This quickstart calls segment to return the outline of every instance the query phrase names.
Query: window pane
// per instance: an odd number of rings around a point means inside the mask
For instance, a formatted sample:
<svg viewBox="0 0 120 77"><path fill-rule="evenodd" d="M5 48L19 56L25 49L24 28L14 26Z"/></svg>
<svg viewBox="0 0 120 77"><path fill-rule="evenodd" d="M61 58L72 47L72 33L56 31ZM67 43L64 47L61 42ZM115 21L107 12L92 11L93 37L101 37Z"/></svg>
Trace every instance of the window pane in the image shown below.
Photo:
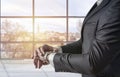
<svg viewBox="0 0 120 77"><path fill-rule="evenodd" d="M85 18L69 18L69 41L73 41L77 40L81 37L81 33L82 23L84 19Z"/></svg>
<svg viewBox="0 0 120 77"><path fill-rule="evenodd" d="M66 14L66 0L35 0L35 15L40 16L38 15L43 16L65 16Z"/></svg>
<svg viewBox="0 0 120 77"><path fill-rule="evenodd" d="M31 58L32 56L33 51L33 47L32 43L2 43L1 46L1 51L2 49L1 54L1 58L7 58L16 59L20 59L23 58L21 59L26 58Z"/></svg>
<svg viewBox="0 0 120 77"><path fill-rule="evenodd" d="M1 0L1 15L4 16L28 16L32 15L32 0Z"/></svg>
<svg viewBox="0 0 120 77"><path fill-rule="evenodd" d="M2 18L1 23L1 29L2 27L1 34L1 40L4 41L32 41L33 36L32 35L32 19L22 19L8 18Z"/></svg>
<svg viewBox="0 0 120 77"><path fill-rule="evenodd" d="M69 16L85 16L88 12L92 6L94 4L96 0L69 0Z"/></svg>
<svg viewBox="0 0 120 77"><path fill-rule="evenodd" d="M35 19L35 41L65 41L66 39L66 19L64 18L42 18L40 19Z"/></svg>

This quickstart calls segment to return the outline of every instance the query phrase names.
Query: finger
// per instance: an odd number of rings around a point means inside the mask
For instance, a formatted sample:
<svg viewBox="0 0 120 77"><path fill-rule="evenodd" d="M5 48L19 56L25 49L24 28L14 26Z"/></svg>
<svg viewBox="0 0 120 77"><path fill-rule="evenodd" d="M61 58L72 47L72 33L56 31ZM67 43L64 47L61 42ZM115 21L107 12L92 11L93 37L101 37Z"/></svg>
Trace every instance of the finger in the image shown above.
<svg viewBox="0 0 120 77"><path fill-rule="evenodd" d="M40 52L38 48L36 51L38 53L36 57L34 58L37 58L42 61L44 61L44 59L41 52Z"/></svg>
<svg viewBox="0 0 120 77"><path fill-rule="evenodd" d="M34 59L34 64L35 68L37 68L38 60L39 59Z"/></svg>
<svg viewBox="0 0 120 77"><path fill-rule="evenodd" d="M34 58L34 62L35 68L39 68L38 67L39 56L37 56Z"/></svg>
<svg viewBox="0 0 120 77"><path fill-rule="evenodd" d="M38 68L40 69L42 66L43 63L40 59L38 62Z"/></svg>
<svg viewBox="0 0 120 77"><path fill-rule="evenodd" d="M38 55L37 51L35 50L33 54L32 60L33 59L35 59Z"/></svg>
<svg viewBox="0 0 120 77"><path fill-rule="evenodd" d="M45 50L44 52L43 47L40 47L39 49L43 56L45 54Z"/></svg>
<svg viewBox="0 0 120 77"><path fill-rule="evenodd" d="M36 52L37 52L39 57L42 55L41 50L37 49Z"/></svg>

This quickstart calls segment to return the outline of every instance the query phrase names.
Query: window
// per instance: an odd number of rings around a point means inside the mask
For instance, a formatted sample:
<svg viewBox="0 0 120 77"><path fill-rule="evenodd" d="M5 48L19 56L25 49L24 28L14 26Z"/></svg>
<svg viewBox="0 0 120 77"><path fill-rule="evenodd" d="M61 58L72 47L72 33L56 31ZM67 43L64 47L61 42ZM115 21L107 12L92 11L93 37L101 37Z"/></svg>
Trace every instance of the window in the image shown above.
<svg viewBox="0 0 120 77"><path fill-rule="evenodd" d="M11 43L7 42L9 43L1 43L1 51L2 49L1 54L1 58L5 58L14 59L19 59L30 58L31 57L32 58L31 52L32 54L33 50L33 44L31 43Z"/></svg>
<svg viewBox="0 0 120 77"><path fill-rule="evenodd" d="M32 34L33 32L32 27L33 29L32 24L32 19L30 18L2 18L1 21L1 41L9 41L7 42L14 41L32 41L33 35Z"/></svg>
<svg viewBox="0 0 120 77"><path fill-rule="evenodd" d="M1 0L1 15L4 16L32 16L32 0Z"/></svg>
<svg viewBox="0 0 120 77"><path fill-rule="evenodd" d="M63 45L67 43L68 42L72 42L79 39L81 37L80 32L84 18L91 7L95 2L97 0L1 0L1 14L0 33L0 58L15 59L31 58L34 50L38 47L42 45L47 44L54 46L54 47Z"/></svg>
<svg viewBox="0 0 120 77"><path fill-rule="evenodd" d="M68 8L69 12L68 11L69 15L70 16L86 16L86 15L92 6L95 2L97 0L67 0L69 1L68 6L69 4L69 10Z"/></svg>
<svg viewBox="0 0 120 77"><path fill-rule="evenodd" d="M69 31L69 35L68 40L70 41L74 41L79 40L79 39L81 36L80 31L81 33L82 23L84 19L85 18L69 18L68 22L69 20L69 29L68 27Z"/></svg>
<svg viewBox="0 0 120 77"><path fill-rule="evenodd" d="M66 19L64 18L36 18L35 21L35 41L66 41Z"/></svg>
<svg viewBox="0 0 120 77"><path fill-rule="evenodd" d="M66 0L35 0L35 16L66 16Z"/></svg>

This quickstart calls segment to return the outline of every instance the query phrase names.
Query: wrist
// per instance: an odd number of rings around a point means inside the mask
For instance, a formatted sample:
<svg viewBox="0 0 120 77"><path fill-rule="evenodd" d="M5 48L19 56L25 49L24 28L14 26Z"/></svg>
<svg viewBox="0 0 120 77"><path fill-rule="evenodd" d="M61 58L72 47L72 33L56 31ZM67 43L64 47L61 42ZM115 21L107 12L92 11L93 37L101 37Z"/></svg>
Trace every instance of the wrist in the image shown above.
<svg viewBox="0 0 120 77"><path fill-rule="evenodd" d="M54 52L58 53L62 53L62 48L60 47L56 47L58 48L55 48Z"/></svg>
<svg viewBox="0 0 120 77"><path fill-rule="evenodd" d="M42 57L44 58L43 62L49 64L49 61L48 56L53 52L46 52L44 56Z"/></svg>

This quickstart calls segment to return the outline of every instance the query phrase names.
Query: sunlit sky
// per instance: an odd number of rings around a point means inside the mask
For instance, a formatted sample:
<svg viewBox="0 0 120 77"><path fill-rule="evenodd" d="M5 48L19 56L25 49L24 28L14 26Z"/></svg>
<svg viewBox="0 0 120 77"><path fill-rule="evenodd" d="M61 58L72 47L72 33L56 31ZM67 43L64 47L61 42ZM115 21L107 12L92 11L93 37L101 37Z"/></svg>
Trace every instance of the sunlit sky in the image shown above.
<svg viewBox="0 0 120 77"><path fill-rule="evenodd" d="M66 14L66 0L35 0L35 16L65 16ZM4 16L32 16L32 0L1 0L1 15ZM69 0L69 16L85 16L89 10L96 1L97 0ZM59 33L62 29L63 33L66 29L66 21L63 17L63 19L57 18L59 19L35 19L35 23L36 27L35 27L36 29L38 24L39 25L41 26L41 31L50 30L50 29L53 30L57 30ZM23 19L19 18L21 19L8 19L11 21L16 23L17 22L21 24L26 29L29 31L32 31L32 19ZM75 29L77 25L78 24L80 19L70 19L69 23L70 27L70 31L75 31ZM59 26L61 27L58 27Z"/></svg>
<svg viewBox="0 0 120 77"><path fill-rule="evenodd" d="M7 15L13 16L11 15L15 16L19 15L24 16L31 16L32 14L32 0L1 0L1 6L2 16L9 16ZM43 15L41 16L46 15L65 16L66 14L66 0L35 0L35 15ZM95 3L96 0L69 0L69 15L77 16L80 15L78 16L82 15L86 15L86 14L94 3Z"/></svg>

